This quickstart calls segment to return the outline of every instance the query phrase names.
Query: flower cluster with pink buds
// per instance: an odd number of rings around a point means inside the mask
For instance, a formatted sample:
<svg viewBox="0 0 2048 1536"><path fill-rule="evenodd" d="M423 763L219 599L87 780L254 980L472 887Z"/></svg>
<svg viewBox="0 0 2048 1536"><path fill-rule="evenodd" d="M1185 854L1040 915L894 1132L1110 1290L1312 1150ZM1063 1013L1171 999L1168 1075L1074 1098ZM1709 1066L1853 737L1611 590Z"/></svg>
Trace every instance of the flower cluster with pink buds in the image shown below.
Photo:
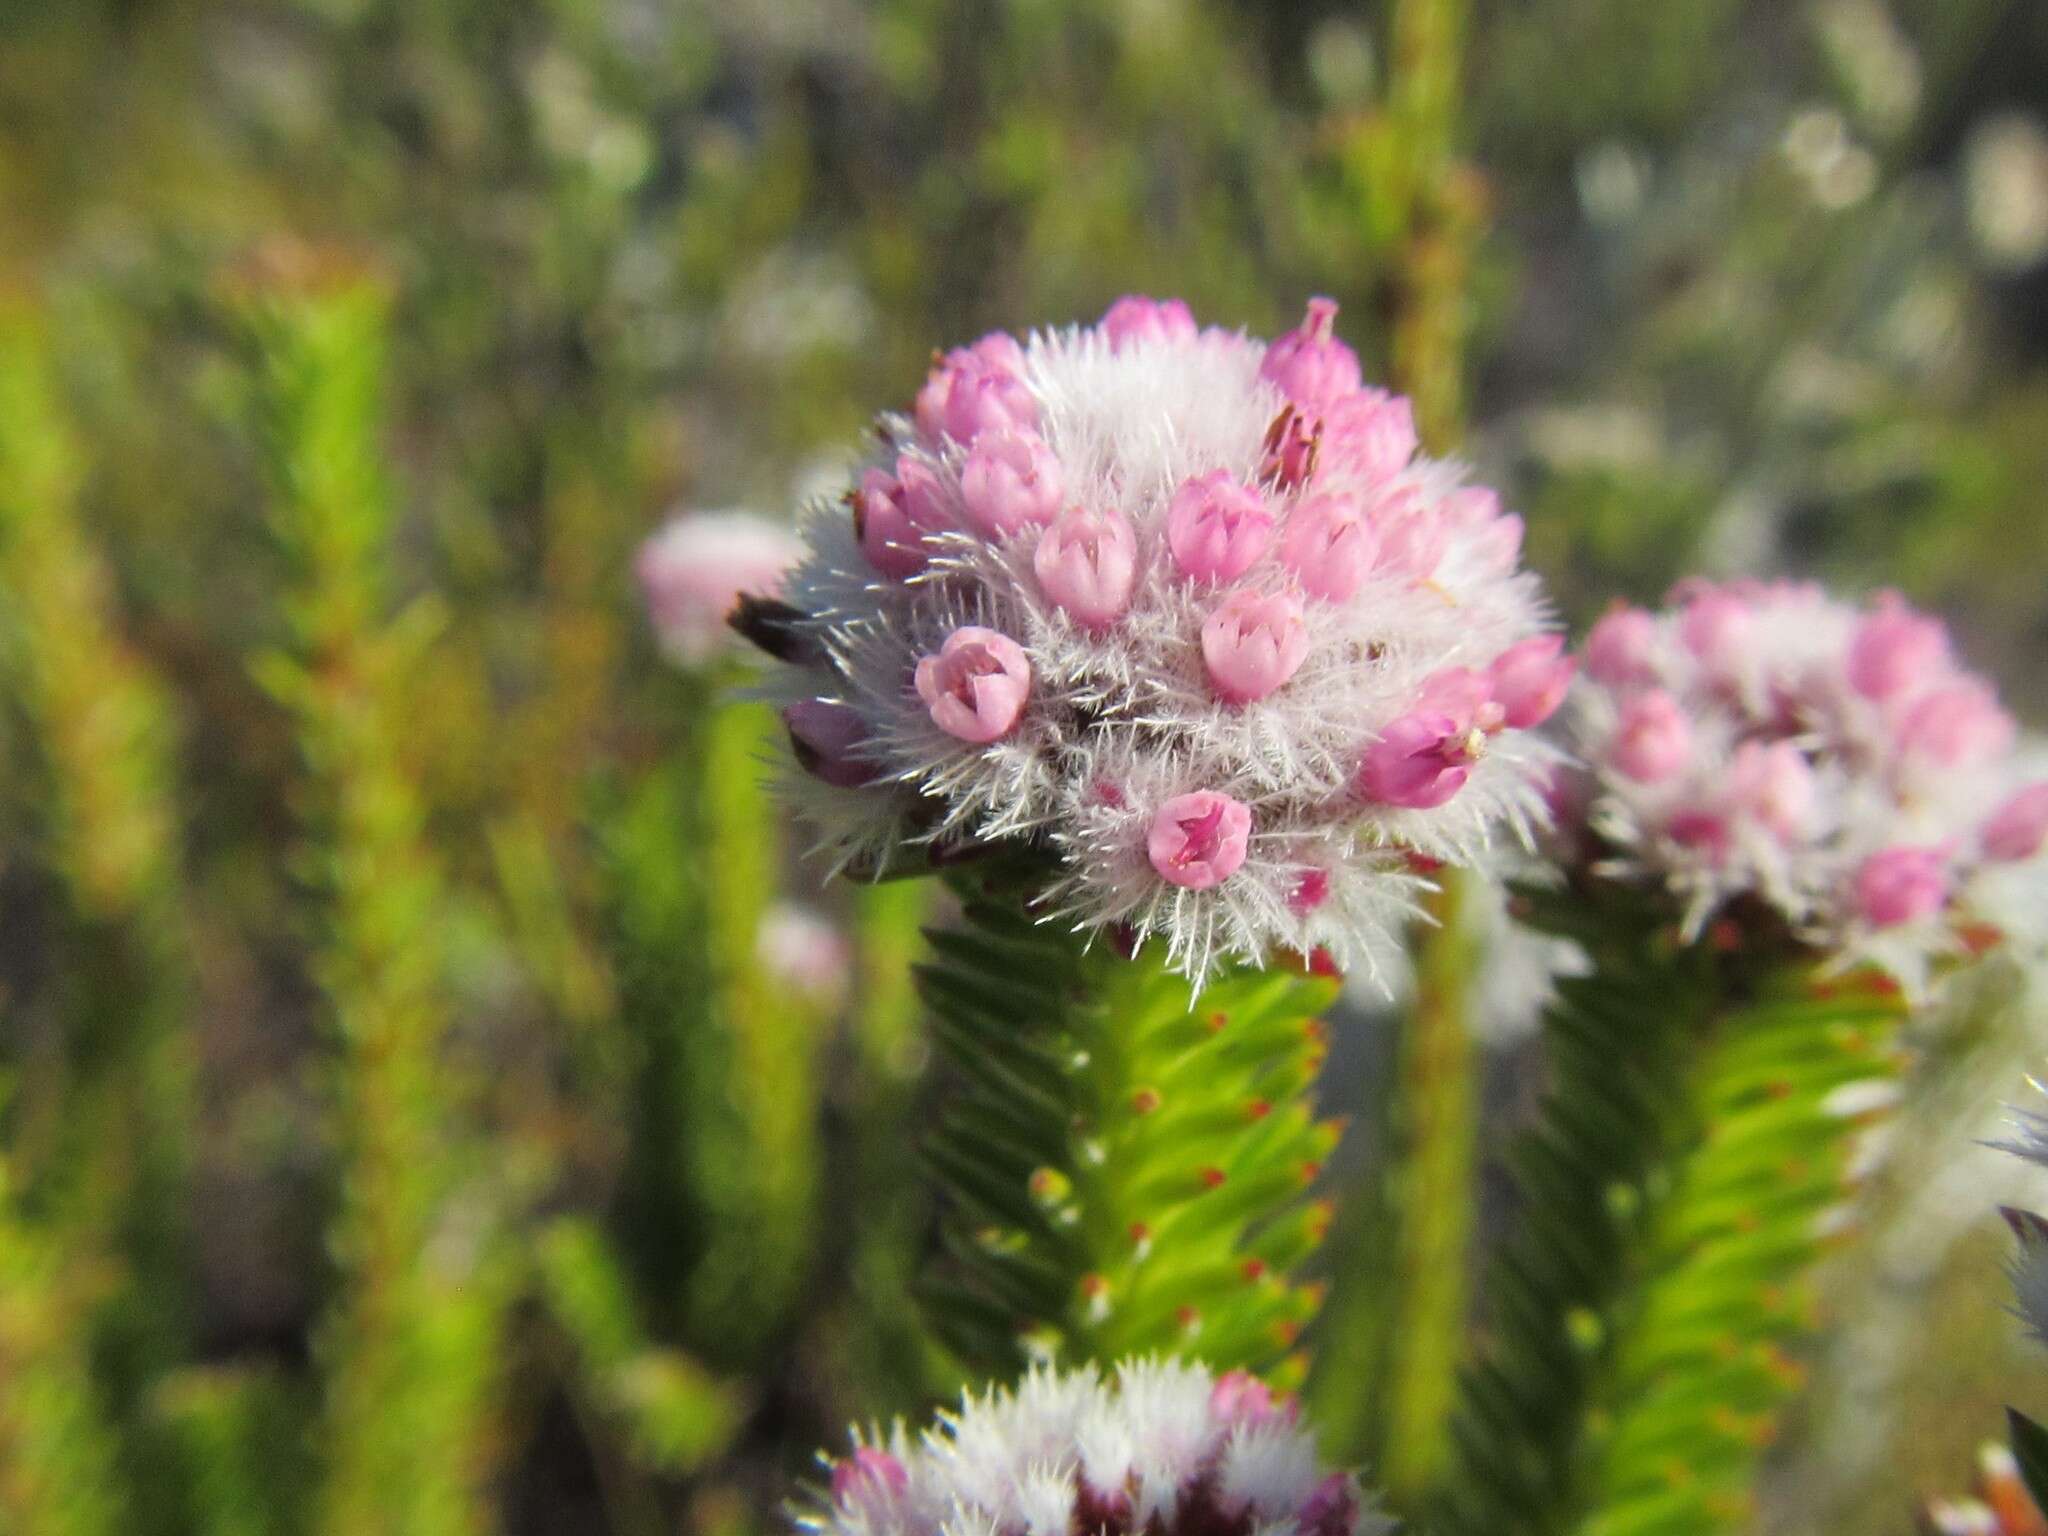
<svg viewBox="0 0 2048 1536"><path fill-rule="evenodd" d="M1103 1377L1091 1366L1068 1372L1034 1367L1014 1389L992 1388L913 1438L900 1423L886 1436L857 1437L848 1456L830 1460L830 1492L801 1519L806 1529L842 1536L1044 1536L1080 1532L1109 1536L1375 1536L1391 1528L1349 1474L1322 1471L1312 1435L1298 1423L1296 1407L1240 1371L1216 1377L1203 1365L1175 1360L1133 1360Z"/></svg>
<svg viewBox="0 0 2048 1536"><path fill-rule="evenodd" d="M1662 614L1618 606L1595 623L1584 650L1585 676L1570 713L1572 744L1593 772L1585 818L1612 870L1659 875L1680 896L1692 932L1743 897L1774 908L1801 938L1876 961L1910 983L1982 913L1970 911L1969 893L1992 867L2033 862L2048 838L2048 782L2025 782L2013 754L2015 728L1990 685L1958 664L1946 627L1887 592L1858 607L1834 599L1808 583L1683 583Z"/></svg>
<svg viewBox="0 0 2048 1536"><path fill-rule="evenodd" d="M1260 964L1278 947L1371 967L1405 924L1428 867L1476 861L1541 825L1551 748L1532 731L1560 705L1576 664L1552 634L1539 585L1519 567L1521 523L1457 467L1419 454L1409 402L1365 385L1357 356L1334 335L1335 305L1315 299L1301 325L1271 343L1198 325L1184 303L1120 299L1098 324L1016 338L998 333L938 358L910 413L880 418L879 449L842 500L813 508L773 649L790 663L776 683L800 764L802 799L845 864L886 868L919 843L946 857L1007 843L1048 860L1047 914L1136 943L1163 937L1171 964L1198 979L1226 957Z"/></svg>
<svg viewBox="0 0 2048 1536"><path fill-rule="evenodd" d="M779 591L785 572L801 558L805 547L792 531L746 511L688 513L675 517L641 546L634 567L660 648L669 659L683 666L701 666L733 639L726 623L742 594L771 596Z"/></svg>

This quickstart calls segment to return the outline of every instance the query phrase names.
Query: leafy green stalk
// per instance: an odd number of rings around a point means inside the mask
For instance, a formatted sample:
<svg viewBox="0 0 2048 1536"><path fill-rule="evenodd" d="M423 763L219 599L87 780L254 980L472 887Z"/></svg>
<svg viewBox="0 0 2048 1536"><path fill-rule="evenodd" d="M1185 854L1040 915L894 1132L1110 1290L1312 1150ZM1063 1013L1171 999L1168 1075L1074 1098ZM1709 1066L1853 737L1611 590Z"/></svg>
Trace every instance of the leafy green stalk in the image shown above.
<svg viewBox="0 0 2048 1536"><path fill-rule="evenodd" d="M627 1216L645 1280L676 1314L691 1346L719 1364L747 1363L780 1331L805 1285L819 1172L817 1052L821 1023L816 1006L772 984L759 955L760 928L777 881L778 825L762 767L774 730L773 713L761 704L719 701L715 679L684 679L680 749L637 784L606 829L611 939L622 1011L640 1052Z"/></svg>
<svg viewBox="0 0 2048 1536"><path fill-rule="evenodd" d="M1894 989L1865 976L1822 981L1815 959L1795 954L1749 968L1702 945L1681 945L1651 904L1622 889L1590 888L1567 900L1540 897L1547 922L1586 945L1594 972L1564 981L1548 1022L1551 1082L1540 1125L1523 1140L1512 1167L1526 1206L1490 1280L1491 1330L1465 1383L1455 1452L1431 1526L1448 1533L1579 1532L1584 1536L1736 1530L1746 1523L1755 1472L1803 1372L1790 1351L1814 1323L1811 1284L1829 1211L1843 1201L1857 1122L1895 1072L1892 1042L1903 1011Z"/></svg>
<svg viewBox="0 0 2048 1536"><path fill-rule="evenodd" d="M456 1056L441 934L452 892L426 838L425 811L405 758L404 678L430 633L417 610L393 624L387 558L394 514L377 438L388 319L382 286L353 271L315 266L251 290L242 307L258 348L255 418L273 482L272 528L291 565L288 652L265 659L263 680L292 712L307 772L303 795L307 864L326 901L315 973L335 1023L341 1194L331 1233L339 1284L318 1343L327 1386L317 1530L450 1536L487 1530L499 1342L514 1271L502 1240L501 1174L463 1121L477 1106L477 1075Z"/></svg>
<svg viewBox="0 0 2048 1536"><path fill-rule="evenodd" d="M1292 1270L1322 1239L1329 1212L1303 1196L1337 1138L1337 1126L1315 1120L1309 1095L1324 1049L1319 1013L1335 999L1334 982L1286 969L1228 971L1197 995L1152 949L1130 959L1029 916L1023 887L990 874L959 878L965 924L932 936L934 955L920 980L957 1091L928 1150L947 1197L944 1231L949 1262L929 1291L938 1332L967 1364L989 1374L1011 1373L1041 1351L1075 1362L1172 1349L1221 1367L1267 1370L1280 1385L1297 1385L1303 1365L1292 1346L1317 1305L1318 1289L1292 1280Z"/></svg>

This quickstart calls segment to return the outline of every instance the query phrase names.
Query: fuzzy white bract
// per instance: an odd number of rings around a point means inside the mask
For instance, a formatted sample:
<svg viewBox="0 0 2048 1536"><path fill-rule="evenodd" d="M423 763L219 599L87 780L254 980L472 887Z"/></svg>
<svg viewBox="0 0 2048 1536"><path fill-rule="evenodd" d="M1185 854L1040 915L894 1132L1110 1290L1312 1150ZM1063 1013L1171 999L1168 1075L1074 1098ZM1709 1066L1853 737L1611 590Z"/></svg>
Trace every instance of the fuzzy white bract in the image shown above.
<svg viewBox="0 0 2048 1536"><path fill-rule="evenodd" d="M1990 685L1958 664L1945 627L1887 592L1860 606L1834 599L1812 584L1689 581L1661 614L1616 607L1594 626L1568 716L1570 745L1590 768L1590 782L1575 790L1603 873L1661 879L1681 901L1689 935L1750 899L1776 911L1801 939L1883 967L1909 987L1921 983L1935 955L1964 948L1997 903L1998 870L2036 863L2048 828L2048 786L2028 786L2013 753L2015 728Z"/></svg>
<svg viewBox="0 0 2048 1536"><path fill-rule="evenodd" d="M941 855L1002 842L1042 851L1055 865L1044 913L1136 943L1162 938L1173 966L1197 979L1226 957L1261 964L1277 946L1370 968L1409 917L1430 860L1469 863L1541 825L1550 748L1529 730L1556 706L1571 675L1536 580L1518 568L1522 524L1454 466L1418 455L1408 402L1362 384L1356 357L1330 333L1335 306L1316 300L1302 326L1272 343L1196 325L1183 305L1128 298L1094 326L986 339L939 360L912 413L881 418L878 450L843 500L811 508L808 552L785 586L799 638L779 634L780 693L801 763L800 799L843 864L873 870L920 843Z"/></svg>
<svg viewBox="0 0 2048 1536"><path fill-rule="evenodd" d="M1034 1367L1014 1389L992 1388L913 1437L900 1423L886 1434L857 1435L849 1455L832 1461L830 1493L799 1519L805 1529L837 1536L1128 1536L1375 1536L1391 1528L1348 1474L1322 1472L1312 1435L1297 1423L1295 1408L1240 1371L1218 1378L1200 1364L1151 1359L1126 1362L1104 1377L1091 1366L1066 1372Z"/></svg>

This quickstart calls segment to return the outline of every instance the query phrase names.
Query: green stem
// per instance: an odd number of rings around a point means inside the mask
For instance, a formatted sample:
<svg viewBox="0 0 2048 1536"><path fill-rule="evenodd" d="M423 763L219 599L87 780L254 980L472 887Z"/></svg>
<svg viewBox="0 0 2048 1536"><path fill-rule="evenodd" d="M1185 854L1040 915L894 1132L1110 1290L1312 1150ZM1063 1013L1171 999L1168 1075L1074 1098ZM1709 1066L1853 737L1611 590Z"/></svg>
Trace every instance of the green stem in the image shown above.
<svg viewBox="0 0 2048 1536"><path fill-rule="evenodd" d="M944 1232L951 1263L930 1291L941 1336L973 1367L1000 1376L1040 1353L1104 1362L1151 1351L1185 1352L1220 1368L1260 1369L1288 1387L1302 1374L1294 1342L1319 1298L1291 1272L1322 1238L1328 1211L1302 1197L1336 1139L1336 1126L1314 1120L1309 1092L1324 1049L1318 1014L1335 999L1334 983L1285 969L1228 971L1198 995L1152 951L1124 960L1106 942L1087 949L1072 932L1030 920L1022 883L991 875L961 882L965 927L936 935L922 984L957 1092L930 1149L949 1198Z"/></svg>
<svg viewBox="0 0 2048 1536"><path fill-rule="evenodd" d="M1810 1286L1825 1212L1843 1198L1854 1128L1852 1084L1892 1075L1889 1044L1903 1011L1895 993L1864 978L1824 984L1810 958L1792 956L1747 975L1700 946L1680 946L1650 904L1631 891L1595 890L1548 904L1552 924L1587 946L1594 973L1563 982L1548 1024L1552 1081L1540 1125L1524 1139L1513 1167L1526 1205L1488 1287L1493 1327L1465 1384L1453 1461L1431 1527L1446 1533L1610 1536L1735 1530L1746 1522L1750 1482L1799 1376L1785 1349L1811 1324Z"/></svg>

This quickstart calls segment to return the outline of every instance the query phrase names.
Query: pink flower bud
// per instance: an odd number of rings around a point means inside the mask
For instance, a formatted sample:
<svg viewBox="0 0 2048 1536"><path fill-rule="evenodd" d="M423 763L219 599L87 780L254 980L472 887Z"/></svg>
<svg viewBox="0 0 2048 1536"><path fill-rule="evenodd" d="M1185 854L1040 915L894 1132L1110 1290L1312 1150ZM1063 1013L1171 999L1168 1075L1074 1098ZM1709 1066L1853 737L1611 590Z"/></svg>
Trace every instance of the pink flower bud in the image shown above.
<svg viewBox="0 0 2048 1536"><path fill-rule="evenodd" d="M1941 621L1914 612L1896 592L1880 594L1875 610L1861 620L1851 638L1846 673L1852 686L1868 698L1883 700L1920 688L1938 679L1949 664L1949 636Z"/></svg>
<svg viewBox="0 0 2048 1536"><path fill-rule="evenodd" d="M1947 853L1939 848L1896 846L1877 851L1864 861L1855 878L1856 901L1863 918L1875 927L1890 927L1933 916L1943 908L1948 896Z"/></svg>
<svg viewBox="0 0 2048 1536"><path fill-rule="evenodd" d="M1503 518L1503 510L1498 494L1490 488L1479 486L1464 486L1447 493L1440 500L1440 516L1447 527L1467 532L1482 528Z"/></svg>
<svg viewBox="0 0 2048 1536"><path fill-rule="evenodd" d="M1034 434L1011 429L985 434L975 442L961 469L961 494L968 520L989 539L1006 539L1027 525L1048 523L1060 510L1064 489L1060 464L1047 445Z"/></svg>
<svg viewBox="0 0 2048 1536"><path fill-rule="evenodd" d="M1519 729L1533 728L1549 718L1561 704L1578 666L1577 659L1564 653L1564 638L1546 634L1517 643L1496 659L1491 668L1493 698L1503 707L1506 725Z"/></svg>
<svg viewBox="0 0 2048 1536"><path fill-rule="evenodd" d="M1297 1421L1298 1405L1290 1398L1276 1398L1266 1384L1244 1370L1233 1370L1218 1377L1212 1387L1209 1406L1212 1417L1227 1424L1262 1425L1274 1423L1290 1425Z"/></svg>
<svg viewBox="0 0 2048 1536"><path fill-rule="evenodd" d="M1318 1484L1298 1510L1294 1521L1298 1536L1351 1536L1358 1524L1359 1506L1356 1488L1349 1474L1333 1473Z"/></svg>
<svg viewBox="0 0 2048 1536"><path fill-rule="evenodd" d="M962 443L971 443L983 430L1034 426L1037 419L1037 404L1020 376L1024 361L1022 351L1013 338L1000 332L985 336L970 349L955 349L936 365L917 397L914 414L921 432L932 439L947 435Z"/></svg>
<svg viewBox="0 0 2048 1536"><path fill-rule="evenodd" d="M1728 806L1787 843L1806 835L1818 797L1813 772L1803 755L1790 742L1765 743L1750 740L1736 749L1726 775Z"/></svg>
<svg viewBox="0 0 2048 1536"><path fill-rule="evenodd" d="M1725 861L1732 843L1732 830L1726 818L1718 812L1696 808L1686 808L1674 812L1666 826L1666 833L1675 843L1704 854L1716 865Z"/></svg>
<svg viewBox="0 0 2048 1536"><path fill-rule="evenodd" d="M1310 596L1343 603L1355 596L1373 567L1378 549L1379 538L1357 497L1340 492L1305 497L1290 513L1280 536L1279 557Z"/></svg>
<svg viewBox="0 0 2048 1536"><path fill-rule="evenodd" d="M1203 790L1177 796L1159 806L1148 837L1148 856L1155 870L1167 881L1194 891L1213 888L1239 869L1245 860L1252 820L1248 806L1219 792Z"/></svg>
<svg viewBox="0 0 2048 1536"><path fill-rule="evenodd" d="M1897 729L1898 746L1908 755L1951 768L1970 766L2010 749L2016 726L1999 704L1994 692L1981 681L1970 679L1936 689L1917 699L1907 710Z"/></svg>
<svg viewBox="0 0 2048 1536"><path fill-rule="evenodd" d="M1517 514L1506 514L1479 529L1474 538L1473 555L1481 571L1490 575L1506 575L1520 563L1525 530L1523 519Z"/></svg>
<svg viewBox="0 0 2048 1536"><path fill-rule="evenodd" d="M1320 420L1306 415L1291 403L1284 407L1269 426L1263 442L1259 480L1282 490L1296 489L1308 483L1316 473L1320 459L1323 430Z"/></svg>
<svg viewBox="0 0 2048 1536"><path fill-rule="evenodd" d="M1135 535L1128 521L1112 507L1096 511L1071 507L1046 529L1034 552L1033 567L1044 594L1079 624L1098 629L1113 623L1127 609L1135 582L1137 556Z"/></svg>
<svg viewBox="0 0 2048 1536"><path fill-rule="evenodd" d="M1656 675L1653 660L1657 636L1657 623L1650 613L1637 608L1616 605L1592 626L1585 648L1586 671L1595 681L1612 688L1653 682Z"/></svg>
<svg viewBox="0 0 2048 1536"><path fill-rule="evenodd" d="M883 574L900 580L921 571L929 554L923 536L944 526L937 475L925 462L906 456L898 456L893 474L875 467L864 471L860 486L851 496L857 538L870 564Z"/></svg>
<svg viewBox="0 0 2048 1536"><path fill-rule="evenodd" d="M1178 298L1161 301L1144 296L1130 295L1119 299L1107 309L1098 326L1115 352L1135 343L1159 344L1190 341L1197 336L1196 323L1187 304Z"/></svg>
<svg viewBox="0 0 2048 1536"><path fill-rule="evenodd" d="M1984 825L1981 838L1984 853L1989 859L2011 862L2029 859L2040 853L2048 837L2048 781L2024 788L2005 801Z"/></svg>
<svg viewBox="0 0 2048 1536"><path fill-rule="evenodd" d="M634 565L662 651L672 659L686 664L701 662L716 652L729 637L725 622L743 594L766 596L779 592L785 572L803 555L803 545L789 531L745 512L691 514L676 518L642 544Z"/></svg>
<svg viewBox="0 0 2048 1536"><path fill-rule="evenodd" d="M1414 707L1415 712L1445 715L1452 720L1455 730L1461 733L1476 728L1489 735L1496 733L1506 724L1506 710L1495 698L1493 677L1489 674L1466 666L1441 669L1424 680Z"/></svg>
<svg viewBox="0 0 2048 1536"><path fill-rule="evenodd" d="M1736 675L1740 670L1752 625L1752 612L1748 603L1727 590L1706 587L1685 604L1678 625L1681 640L1712 676L1725 679Z"/></svg>
<svg viewBox="0 0 2048 1536"><path fill-rule="evenodd" d="M876 765L859 754L867 739L866 726L857 712L847 705L812 698L788 705L781 713L798 764L825 783L844 788L857 788L872 782L878 771Z"/></svg>
<svg viewBox="0 0 2048 1536"><path fill-rule="evenodd" d="M1245 589L1232 592L1204 621L1201 632L1201 646L1210 682L1220 699L1240 704L1266 697L1287 681L1298 669L1309 647L1301 600L1288 593L1262 595Z"/></svg>
<svg viewBox="0 0 2048 1536"><path fill-rule="evenodd" d="M1360 364L1352 349L1334 337L1333 328L1338 306L1329 298L1317 297L1309 300L1302 324L1270 343L1260 369L1261 376L1277 384L1291 399L1313 408L1325 406L1360 388L1362 380Z"/></svg>
<svg viewBox="0 0 2048 1536"><path fill-rule="evenodd" d="M1323 436L1321 450L1325 462L1370 481L1385 481L1406 468L1419 446L1411 401L1374 388L1340 396L1326 403L1322 416Z"/></svg>
<svg viewBox="0 0 2048 1536"><path fill-rule="evenodd" d="M1238 483L1227 471L1219 470L1187 480L1169 503L1166 538L1180 570L1196 580L1218 584L1238 579L1266 550L1273 539L1275 520L1259 490Z"/></svg>
<svg viewBox="0 0 2048 1536"><path fill-rule="evenodd" d="M1683 769L1691 757L1691 727L1674 697L1663 689L1650 689L1630 699L1622 709L1619 724L1609 748L1609 759L1616 770L1640 782L1652 783L1667 779Z"/></svg>
<svg viewBox="0 0 2048 1536"><path fill-rule="evenodd" d="M1394 719L1366 751L1358 779L1359 792L1369 801L1415 809L1428 809L1444 804L1462 788L1469 777L1470 765L1485 753L1485 731L1477 725L1463 726L1447 713L1415 712Z"/></svg>
<svg viewBox="0 0 2048 1536"><path fill-rule="evenodd" d="M925 656L915 666L914 685L936 725L949 734L967 743L987 744L1005 735L1015 726L1030 692L1031 670L1027 656L1017 642L994 630L967 625L950 634L937 654Z"/></svg>
<svg viewBox="0 0 2048 1536"><path fill-rule="evenodd" d="M1405 493L1392 498L1374 511L1374 522L1380 538L1378 565L1380 569L1403 574L1419 584L1433 576L1448 547L1448 532L1434 508Z"/></svg>
<svg viewBox="0 0 2048 1536"><path fill-rule="evenodd" d="M878 1448L862 1446L856 1449L852 1456L833 1464L831 1490L834 1503L842 1507L863 1507L887 1509L908 1492L908 1471L898 1458Z"/></svg>

